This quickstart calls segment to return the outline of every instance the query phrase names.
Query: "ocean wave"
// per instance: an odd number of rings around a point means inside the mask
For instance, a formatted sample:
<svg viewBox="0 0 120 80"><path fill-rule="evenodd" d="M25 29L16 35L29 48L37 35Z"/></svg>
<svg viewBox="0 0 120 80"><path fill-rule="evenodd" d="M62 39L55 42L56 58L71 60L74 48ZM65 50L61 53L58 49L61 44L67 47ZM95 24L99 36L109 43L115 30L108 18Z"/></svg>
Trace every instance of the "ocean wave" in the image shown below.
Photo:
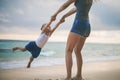
<svg viewBox="0 0 120 80"><path fill-rule="evenodd" d="M27 62L25 61L9 61L5 62L0 62L0 69L8 69L19 68L24 67Z"/></svg>
<svg viewBox="0 0 120 80"><path fill-rule="evenodd" d="M39 54L42 56L47 56L45 57L51 56L57 53L54 51L43 51Z"/></svg>
<svg viewBox="0 0 120 80"><path fill-rule="evenodd" d="M37 67L44 66L42 67L46 66L61 65L65 65L65 58L52 58L48 57L50 58L46 58L34 59L36 60L32 63L31 67ZM7 69L22 68L26 68L28 61L29 60L23 60L19 61L9 61L5 62L7 61L3 62L0 62L0 69ZM120 56L115 56L113 57L83 57L84 64L85 63L87 62L100 61L113 60L120 59ZM73 62L76 63L76 59L77 58L73 57Z"/></svg>
<svg viewBox="0 0 120 80"><path fill-rule="evenodd" d="M46 66L50 66L55 65L65 64L64 58L46 58L42 59L38 59L33 62L31 66L32 67ZM22 61L10 61L4 62L0 62L0 69L8 69L21 68L26 68L28 61L26 60Z"/></svg>
<svg viewBox="0 0 120 80"><path fill-rule="evenodd" d="M0 52L8 50L6 51L12 51L12 49L0 49Z"/></svg>
<svg viewBox="0 0 120 80"><path fill-rule="evenodd" d="M12 49L0 49L0 53L5 52L12 52Z"/></svg>

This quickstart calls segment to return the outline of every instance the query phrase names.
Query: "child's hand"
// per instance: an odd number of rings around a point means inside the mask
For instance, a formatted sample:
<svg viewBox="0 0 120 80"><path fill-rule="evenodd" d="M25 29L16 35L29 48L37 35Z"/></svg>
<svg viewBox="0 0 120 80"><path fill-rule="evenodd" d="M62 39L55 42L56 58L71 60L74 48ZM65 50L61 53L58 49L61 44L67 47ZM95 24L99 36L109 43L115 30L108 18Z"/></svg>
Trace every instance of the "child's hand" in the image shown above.
<svg viewBox="0 0 120 80"><path fill-rule="evenodd" d="M63 16L60 20L61 23L65 22L65 16Z"/></svg>
<svg viewBox="0 0 120 80"><path fill-rule="evenodd" d="M51 16L51 22L56 20L56 16L58 15L55 14Z"/></svg>

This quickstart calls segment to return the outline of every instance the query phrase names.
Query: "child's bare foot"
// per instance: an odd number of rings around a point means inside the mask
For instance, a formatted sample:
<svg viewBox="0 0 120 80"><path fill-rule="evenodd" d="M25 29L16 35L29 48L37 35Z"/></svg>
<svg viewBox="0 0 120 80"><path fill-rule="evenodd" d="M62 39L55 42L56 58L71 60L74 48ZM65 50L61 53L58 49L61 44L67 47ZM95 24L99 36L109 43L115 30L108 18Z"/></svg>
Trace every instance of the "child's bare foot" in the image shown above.
<svg viewBox="0 0 120 80"><path fill-rule="evenodd" d="M28 65L27 68L30 68L30 65Z"/></svg>
<svg viewBox="0 0 120 80"><path fill-rule="evenodd" d="M14 51L18 49L19 48L16 47L12 48L12 51Z"/></svg>
<svg viewBox="0 0 120 80"><path fill-rule="evenodd" d="M28 63L27 68L30 68L30 63Z"/></svg>

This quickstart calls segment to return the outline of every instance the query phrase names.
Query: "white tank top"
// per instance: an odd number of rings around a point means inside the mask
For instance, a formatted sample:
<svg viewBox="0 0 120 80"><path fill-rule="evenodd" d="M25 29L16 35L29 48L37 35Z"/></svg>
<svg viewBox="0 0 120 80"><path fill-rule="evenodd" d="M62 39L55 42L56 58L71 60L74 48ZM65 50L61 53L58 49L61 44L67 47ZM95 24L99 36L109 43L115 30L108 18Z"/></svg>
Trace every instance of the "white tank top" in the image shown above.
<svg viewBox="0 0 120 80"><path fill-rule="evenodd" d="M44 33L43 33L39 35L35 42L36 42L36 45L41 48L43 48L43 47L48 40L49 36L48 36Z"/></svg>

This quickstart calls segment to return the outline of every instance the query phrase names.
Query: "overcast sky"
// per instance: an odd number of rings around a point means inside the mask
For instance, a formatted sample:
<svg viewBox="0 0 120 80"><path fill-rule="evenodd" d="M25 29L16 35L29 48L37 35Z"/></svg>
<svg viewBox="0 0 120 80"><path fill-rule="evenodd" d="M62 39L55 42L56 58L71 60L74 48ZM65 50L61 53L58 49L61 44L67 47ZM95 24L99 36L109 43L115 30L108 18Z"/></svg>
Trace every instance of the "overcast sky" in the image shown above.
<svg viewBox="0 0 120 80"><path fill-rule="evenodd" d="M60 6L61 5L66 1L64 0L0 0L0 34L37 34L41 31L39 31L42 24L48 22L51 16ZM90 17L91 27L93 31L96 30L120 30L120 0L99 0L101 1L94 2L94 3L90 11ZM67 18L65 23L64 23L59 27L57 31L59 31L63 30L63 31L71 29L74 18L75 15L73 15L68 18ZM75 5L71 5L69 8L60 14L58 15L57 20L51 25L53 26L59 20L61 16L71 8Z"/></svg>

